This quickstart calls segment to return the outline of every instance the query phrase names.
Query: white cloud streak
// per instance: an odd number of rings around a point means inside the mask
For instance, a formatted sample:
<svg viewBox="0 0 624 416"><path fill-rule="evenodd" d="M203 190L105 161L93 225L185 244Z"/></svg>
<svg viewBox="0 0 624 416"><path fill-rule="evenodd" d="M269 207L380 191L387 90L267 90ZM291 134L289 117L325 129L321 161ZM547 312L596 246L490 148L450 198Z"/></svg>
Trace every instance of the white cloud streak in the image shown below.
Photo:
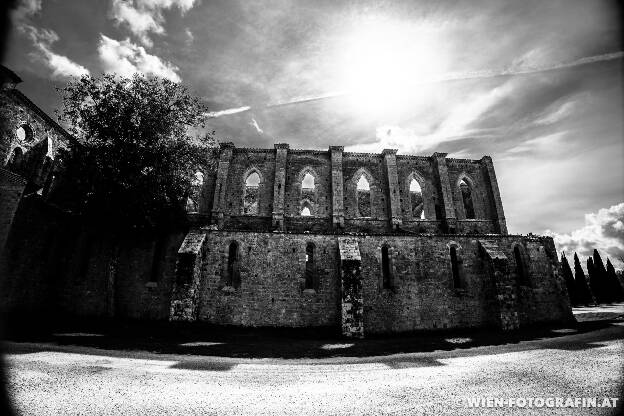
<svg viewBox="0 0 624 416"><path fill-rule="evenodd" d="M149 34L156 34L161 35L165 34L163 11L172 8L178 8L183 14L191 9L195 4L195 0L132 0L128 1L120 0L112 0L111 17L117 24L126 26L140 41L145 46L150 48L153 44Z"/></svg>
<svg viewBox="0 0 624 416"><path fill-rule="evenodd" d="M101 34L100 41L98 47L98 55L105 72L118 74L122 76L129 77L136 73L159 76L169 79L174 82L180 82L181 78L177 73L178 69L175 65L162 60L157 56L147 53L143 47L133 43L128 39L122 41L118 41Z"/></svg>
<svg viewBox="0 0 624 416"><path fill-rule="evenodd" d="M35 48L31 55L35 60L43 62L52 72L50 76L55 79L65 79L69 77L76 76L88 75L89 71L83 66L73 61L67 57L56 53L51 50L51 45L59 40L58 35L54 31L46 29L38 29L26 23L22 23L18 27L20 31L30 38Z"/></svg>

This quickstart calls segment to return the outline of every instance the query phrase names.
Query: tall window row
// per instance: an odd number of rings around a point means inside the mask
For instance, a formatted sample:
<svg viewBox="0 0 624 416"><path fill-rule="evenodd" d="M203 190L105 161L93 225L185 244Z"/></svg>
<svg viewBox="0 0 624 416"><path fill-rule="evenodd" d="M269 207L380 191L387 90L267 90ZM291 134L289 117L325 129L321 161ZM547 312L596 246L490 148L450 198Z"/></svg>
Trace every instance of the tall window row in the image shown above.
<svg viewBox="0 0 624 416"><path fill-rule="evenodd" d="M356 177L355 184L355 212L358 217L367 218L372 217L372 204L371 177L367 173L359 172ZM306 168L299 177L301 194L298 214L303 217L315 216L315 206L316 177ZM243 215L259 215L259 188L262 180L258 171L254 168L245 176L243 206ZM413 173L408 179L408 202L409 212L412 218L420 220L428 220L425 206L425 201L422 183L422 179L416 179L417 174ZM457 191L465 219L476 219L475 206L475 194L474 187L469 179L464 177L458 182ZM436 205L436 212L440 209ZM435 215L442 215L441 211Z"/></svg>

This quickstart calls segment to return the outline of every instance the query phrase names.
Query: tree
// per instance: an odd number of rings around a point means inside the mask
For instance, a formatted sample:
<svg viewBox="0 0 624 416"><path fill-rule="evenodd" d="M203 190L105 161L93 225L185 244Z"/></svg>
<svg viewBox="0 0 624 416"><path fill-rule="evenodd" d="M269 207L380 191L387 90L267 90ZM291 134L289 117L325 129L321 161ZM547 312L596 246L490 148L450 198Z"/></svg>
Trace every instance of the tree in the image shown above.
<svg viewBox="0 0 624 416"><path fill-rule="evenodd" d="M579 304L587 305L593 302L592 294L588 286L584 271L581 266L580 261L576 253L574 255L575 285L575 291L577 295Z"/></svg>
<svg viewBox="0 0 624 416"><path fill-rule="evenodd" d="M179 225L184 219L185 201L198 169L208 167L210 150L214 148L214 140L210 134L202 138L192 136L191 129L203 125L203 107L199 100L189 94L186 88L166 79L135 74L131 79L112 75L97 77L86 76L70 82L59 91L62 97L62 106L59 117L78 140L60 153L65 169L65 188L71 188L66 202L73 211L84 216L92 224L118 230L134 229L151 230Z"/></svg>
<svg viewBox="0 0 624 416"><path fill-rule="evenodd" d="M606 268L607 276L613 295L613 301L624 301L624 290L617 275L613 265L612 264L608 258Z"/></svg>
<svg viewBox="0 0 624 416"><path fill-rule="evenodd" d="M567 259L564 252L561 256L561 264L562 274L564 278L568 292L568 295L570 299L571 304L576 305L579 303L578 298L576 294L574 277L571 269Z"/></svg>
<svg viewBox="0 0 624 416"><path fill-rule="evenodd" d="M600 303L607 303L613 301L613 294L610 287L608 279L607 272L601 257L597 249L594 249L593 254L593 263L595 279L597 284L599 288L597 290L600 294Z"/></svg>

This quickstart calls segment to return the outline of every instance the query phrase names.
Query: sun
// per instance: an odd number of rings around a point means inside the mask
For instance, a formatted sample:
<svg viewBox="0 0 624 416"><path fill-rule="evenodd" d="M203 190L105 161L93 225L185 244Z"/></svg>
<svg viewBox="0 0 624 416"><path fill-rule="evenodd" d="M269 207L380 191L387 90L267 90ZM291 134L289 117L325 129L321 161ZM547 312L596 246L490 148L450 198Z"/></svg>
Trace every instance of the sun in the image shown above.
<svg viewBox="0 0 624 416"><path fill-rule="evenodd" d="M368 19L355 27L347 37L346 46L342 53L342 84L352 98L353 104L356 108L373 111L391 111L398 110L408 102L416 98L417 91L427 88L425 83L447 70L447 60L435 31L427 27L419 27L418 24L401 22L384 19Z"/></svg>

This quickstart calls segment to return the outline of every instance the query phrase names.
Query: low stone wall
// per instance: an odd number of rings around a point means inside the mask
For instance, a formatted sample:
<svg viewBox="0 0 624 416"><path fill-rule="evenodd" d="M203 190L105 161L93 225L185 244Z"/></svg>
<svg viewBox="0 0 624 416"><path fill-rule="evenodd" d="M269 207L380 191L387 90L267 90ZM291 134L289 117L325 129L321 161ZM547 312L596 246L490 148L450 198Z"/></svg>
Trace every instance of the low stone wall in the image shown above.
<svg viewBox="0 0 624 416"><path fill-rule="evenodd" d="M489 258L479 252L480 240L485 239L507 258L507 274L503 279L507 289L503 296L515 299L514 310L505 312L505 321L511 315L523 325L569 320L571 312L560 277L552 274L555 258L550 258L546 247L553 241L547 237L448 235L401 236L387 235L383 236L355 236L361 255L362 294L364 309L364 333L402 332L414 330L488 326L501 327L501 306L495 277L489 271ZM339 236L333 235L209 231L207 235L207 251L202 270L201 304L198 319L216 324L299 327L310 326L340 326L340 263L338 247ZM232 292L223 290L222 277L227 267L228 245L235 240L240 247L240 288ZM311 242L318 251L316 269L319 274L319 291L312 293L303 289L304 279L306 247ZM513 244L521 244L528 254L530 269L530 284L526 286L517 285L516 267L513 252ZM390 289L382 287L382 245L390 247L393 285ZM451 243L458 247L462 285L454 287L449 249Z"/></svg>

